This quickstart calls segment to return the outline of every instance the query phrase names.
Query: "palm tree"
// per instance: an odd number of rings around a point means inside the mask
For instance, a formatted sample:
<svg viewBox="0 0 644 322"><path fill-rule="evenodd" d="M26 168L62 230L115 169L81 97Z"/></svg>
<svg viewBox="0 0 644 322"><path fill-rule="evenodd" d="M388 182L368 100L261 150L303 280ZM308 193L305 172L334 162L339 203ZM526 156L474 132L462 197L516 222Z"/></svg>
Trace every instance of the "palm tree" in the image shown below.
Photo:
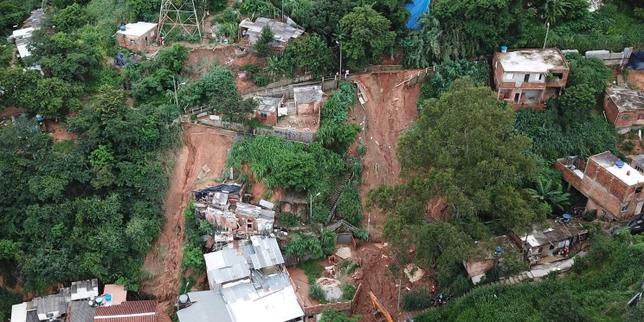
<svg viewBox="0 0 644 322"><path fill-rule="evenodd" d="M527 190L531 197L539 201L547 203L552 209L558 209L562 211L564 210L564 208L570 205L570 194L563 191L561 185L557 183L553 183L550 179L546 179L540 176L537 180L535 188L528 188Z"/></svg>

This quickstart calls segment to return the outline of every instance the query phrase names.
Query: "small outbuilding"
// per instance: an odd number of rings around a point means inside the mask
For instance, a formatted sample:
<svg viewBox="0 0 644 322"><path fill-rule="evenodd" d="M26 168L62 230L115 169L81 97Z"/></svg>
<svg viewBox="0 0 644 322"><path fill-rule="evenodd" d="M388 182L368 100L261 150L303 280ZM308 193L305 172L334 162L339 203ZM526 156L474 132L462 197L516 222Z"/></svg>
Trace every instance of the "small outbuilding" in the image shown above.
<svg viewBox="0 0 644 322"><path fill-rule="evenodd" d="M264 27L270 28L274 35L273 47L284 50L290 41L297 38L303 34L304 30L300 28L274 19L270 19L262 17L258 17L254 22L249 19L245 19L240 23L239 28L242 38L247 39L250 45L254 46L260 36L261 32Z"/></svg>
<svg viewBox="0 0 644 322"><path fill-rule="evenodd" d="M631 130L641 128L644 124L644 95L641 91L635 90L626 87L614 86L607 89L604 101L604 108L606 112L608 120L613 123L618 133L623 134Z"/></svg>
<svg viewBox="0 0 644 322"><path fill-rule="evenodd" d="M127 48L133 51L140 52L146 50L150 45L156 41L157 31L157 23L139 22L136 23L130 23L120 26L117 32L116 37L118 45L121 47Z"/></svg>
<svg viewBox="0 0 644 322"><path fill-rule="evenodd" d="M538 227L534 227L532 231L527 233L516 232L512 234L511 238L523 251L525 257L528 261L530 265L545 264L565 259L583 248L588 237L588 231L573 217L568 219L561 219L549 220L547 226Z"/></svg>

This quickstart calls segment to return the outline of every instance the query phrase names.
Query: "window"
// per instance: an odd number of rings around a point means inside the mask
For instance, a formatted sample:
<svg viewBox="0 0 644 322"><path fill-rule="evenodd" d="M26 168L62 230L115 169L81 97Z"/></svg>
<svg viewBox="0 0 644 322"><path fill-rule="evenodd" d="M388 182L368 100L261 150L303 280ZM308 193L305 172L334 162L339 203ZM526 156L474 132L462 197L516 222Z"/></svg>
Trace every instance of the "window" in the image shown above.
<svg viewBox="0 0 644 322"><path fill-rule="evenodd" d="M514 78L514 74L512 73L504 73L503 76L503 80L508 81L512 81Z"/></svg>
<svg viewBox="0 0 644 322"><path fill-rule="evenodd" d="M624 212L628 210L629 206L628 203L626 206L622 207L621 211Z"/></svg>
<svg viewBox="0 0 644 322"><path fill-rule="evenodd" d="M519 102L520 94L521 93L516 93L514 97L514 102L517 103Z"/></svg>
<svg viewBox="0 0 644 322"><path fill-rule="evenodd" d="M543 79L544 74L543 76L543 74L539 74L539 79L538 77L539 81L542 81Z"/></svg>
<svg viewBox="0 0 644 322"><path fill-rule="evenodd" d="M530 77L530 74L525 74L524 77L524 82L528 82Z"/></svg>
<svg viewBox="0 0 644 322"><path fill-rule="evenodd" d="M563 77L563 73L553 73L552 76L553 74L553 79L557 81L562 79Z"/></svg>
<svg viewBox="0 0 644 322"><path fill-rule="evenodd" d="M265 119L267 118L267 114L262 112L260 113L260 117L261 119Z"/></svg>
<svg viewBox="0 0 644 322"><path fill-rule="evenodd" d="M642 191L642 187L639 187L635 189L635 193L640 193Z"/></svg>
<svg viewBox="0 0 644 322"><path fill-rule="evenodd" d="M550 245L549 248L551 250L552 250L556 247L554 245Z"/></svg>
<svg viewBox="0 0 644 322"><path fill-rule="evenodd" d="M622 118L622 120L627 121L630 119L630 115L623 115Z"/></svg>

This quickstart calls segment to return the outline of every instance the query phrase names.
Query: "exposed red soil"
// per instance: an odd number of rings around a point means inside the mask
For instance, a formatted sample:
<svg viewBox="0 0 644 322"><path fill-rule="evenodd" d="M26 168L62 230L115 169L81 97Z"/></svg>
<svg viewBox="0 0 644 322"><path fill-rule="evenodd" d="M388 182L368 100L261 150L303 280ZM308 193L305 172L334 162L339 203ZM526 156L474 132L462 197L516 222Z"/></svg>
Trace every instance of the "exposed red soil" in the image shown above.
<svg viewBox="0 0 644 322"><path fill-rule="evenodd" d="M644 90L644 71L640 71L630 70L628 74L628 82L636 86L641 90Z"/></svg>
<svg viewBox="0 0 644 322"><path fill-rule="evenodd" d="M353 108L352 117L358 123L366 122L358 138L358 142L363 142L366 147L366 153L363 159L363 171L360 191L363 205L367 206L366 201L367 192L372 189L384 184L392 185L400 182L400 169L396 155L396 147L400 134L409 127L418 114L416 104L419 93L419 85L408 87L404 85L395 86L417 74L417 71L409 70L410 71L376 73L357 75L353 78L361 84L369 101L363 107ZM368 228L371 238L376 241L380 241L385 219L384 215L379 209L365 207L366 211L363 225Z"/></svg>
<svg viewBox="0 0 644 322"><path fill-rule="evenodd" d="M211 180L217 180L225 165L227 152L233 141L232 137L223 135L216 129L198 125L184 124L183 128L184 140L184 145L178 152L174 169L170 178L164 206L165 223L161 233L155 240L150 250L146 256L142 270L148 273L153 277L141 281L141 292L155 297L159 302L158 311L163 312L160 321L165 322L170 321L169 312L176 300L181 277L182 249L184 238L184 221L183 212L190 199L190 191L201 186L211 184ZM205 165L210 169L200 180L196 180Z"/></svg>
<svg viewBox="0 0 644 322"><path fill-rule="evenodd" d="M51 120L46 120L44 123L48 133L52 138L54 142L66 141L71 140L76 140L78 136L74 133L70 132L66 130L63 123L59 122L55 122Z"/></svg>
<svg viewBox="0 0 644 322"><path fill-rule="evenodd" d="M0 120L9 119L13 117L16 117L22 114L26 113L26 109L22 108L18 108L14 106L10 106L0 110Z"/></svg>

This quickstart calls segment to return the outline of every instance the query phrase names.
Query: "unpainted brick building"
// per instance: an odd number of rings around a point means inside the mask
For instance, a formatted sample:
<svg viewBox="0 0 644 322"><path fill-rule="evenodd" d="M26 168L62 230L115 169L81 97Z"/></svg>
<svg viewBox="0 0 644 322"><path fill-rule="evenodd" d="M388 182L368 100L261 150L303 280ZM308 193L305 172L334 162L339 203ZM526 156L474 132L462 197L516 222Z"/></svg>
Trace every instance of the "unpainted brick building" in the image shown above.
<svg viewBox="0 0 644 322"><path fill-rule="evenodd" d="M577 157L570 157L558 159L555 167L563 174L564 180L588 198L586 209L590 210L597 209L598 215L610 219L621 220L631 218L642 213L644 202L644 175L621 160L610 152L606 151L592 156L585 162Z"/></svg>
<svg viewBox="0 0 644 322"><path fill-rule="evenodd" d="M614 86L607 89L604 101L604 107L608 120L614 124L618 133L623 134L631 130L641 128L644 124L644 93L624 87Z"/></svg>

